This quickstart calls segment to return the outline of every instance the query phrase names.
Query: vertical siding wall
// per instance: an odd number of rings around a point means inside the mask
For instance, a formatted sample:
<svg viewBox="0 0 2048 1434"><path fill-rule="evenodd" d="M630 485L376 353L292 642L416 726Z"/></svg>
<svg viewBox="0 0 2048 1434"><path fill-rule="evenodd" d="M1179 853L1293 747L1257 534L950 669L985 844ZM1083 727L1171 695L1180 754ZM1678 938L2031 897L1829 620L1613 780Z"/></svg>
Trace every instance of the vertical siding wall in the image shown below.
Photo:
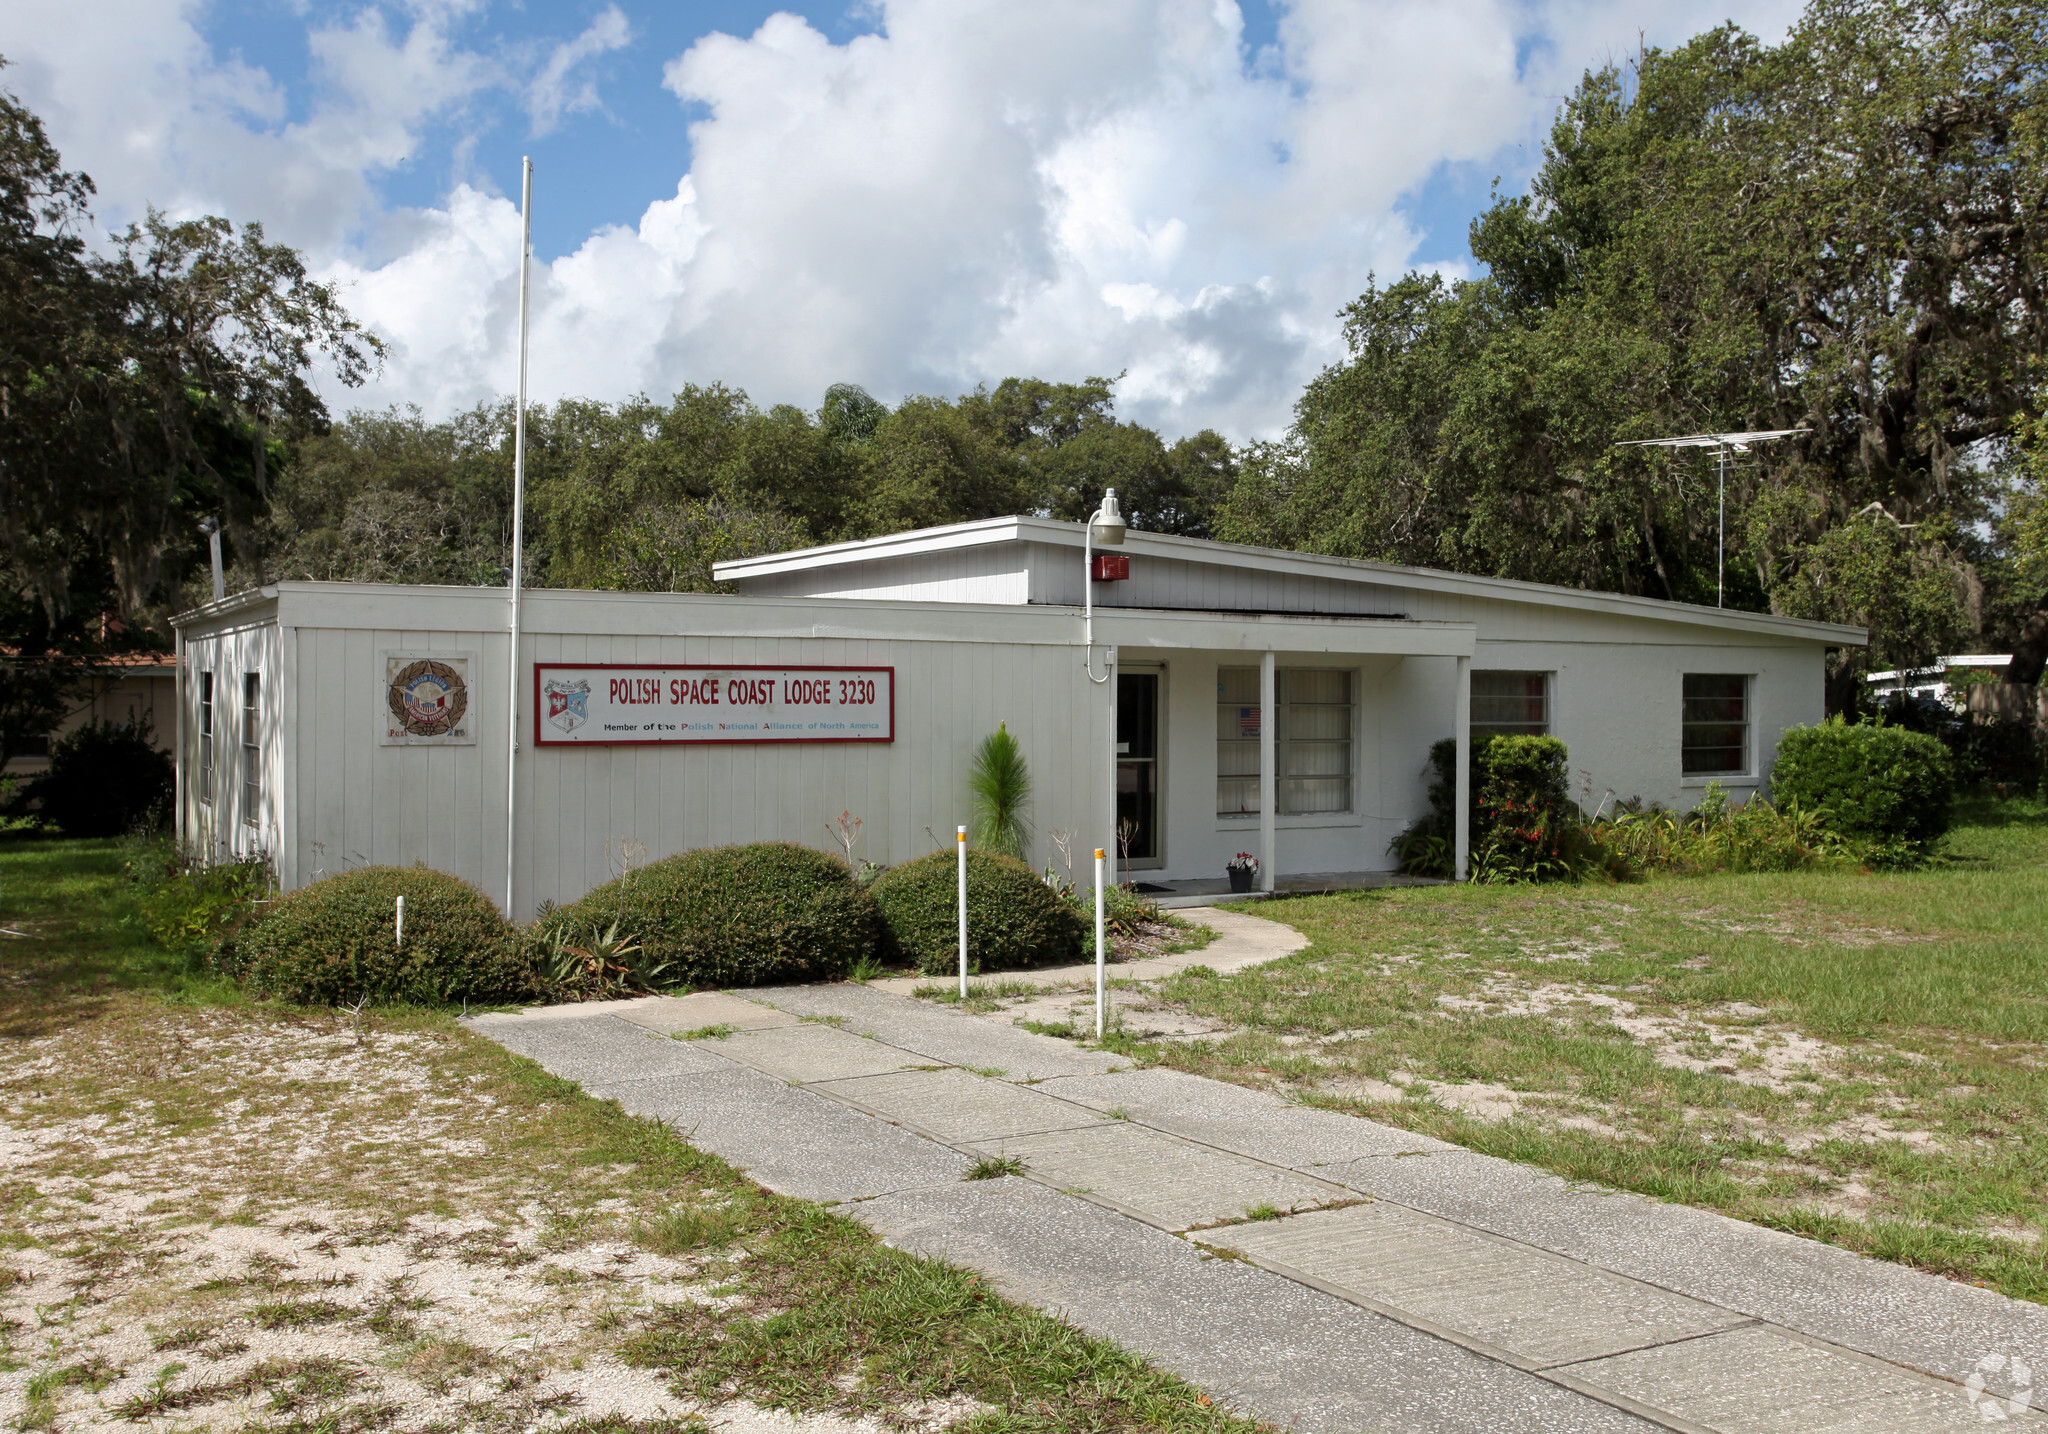
<svg viewBox="0 0 2048 1434"><path fill-rule="evenodd" d="M622 844L647 861L703 845L781 839L836 852L826 824L846 810L865 823L856 855L892 865L952 844L952 826L969 820L965 780L972 746L1005 719L1024 745L1035 781L1036 864L1050 853L1042 833L1057 826L1086 832L1103 824L1102 774L1084 771L1084 754L1108 750L1111 711L1105 689L1088 685L1072 646L843 638L576 635L535 631L522 644L522 674L535 662L894 666L896 740L890 744L744 744L539 748L532 745L531 677L520 682L519 862L512 911L525 920L542 901L568 902L616 874ZM497 898L504 888L505 634L499 632L298 628L302 713L293 819L292 884L363 861L427 864L466 878ZM384 650L473 652L471 709L480 740L472 747L382 747L376 742Z"/></svg>
<svg viewBox="0 0 2048 1434"><path fill-rule="evenodd" d="M277 859L283 854L284 735L289 694L283 677L282 636L272 613L225 624L216 631L187 636L183 668L181 717L184 748L177 754L181 775L177 828L186 847L215 861L262 854ZM262 763L259 802L252 812L245 800L243 678L251 672L260 677L259 739ZM214 769L211 790L202 792L200 778L200 673L214 673Z"/></svg>

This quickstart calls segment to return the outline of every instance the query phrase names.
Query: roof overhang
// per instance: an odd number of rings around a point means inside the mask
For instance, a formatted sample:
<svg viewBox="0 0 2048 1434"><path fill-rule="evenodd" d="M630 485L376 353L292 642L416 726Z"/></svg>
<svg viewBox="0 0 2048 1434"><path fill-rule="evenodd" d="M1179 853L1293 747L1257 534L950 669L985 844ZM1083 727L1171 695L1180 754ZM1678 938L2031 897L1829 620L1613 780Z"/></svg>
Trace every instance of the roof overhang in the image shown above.
<svg viewBox="0 0 2048 1434"><path fill-rule="evenodd" d="M175 615L170 620L171 627L180 630L209 626L262 611L278 602L280 585L272 584L229 595Z"/></svg>
<svg viewBox="0 0 2048 1434"><path fill-rule="evenodd" d="M1128 532L1123 552L1262 572L1325 578L1462 596L1565 608L1839 646L1866 646L1866 628L1702 606L1657 599L1139 531ZM722 582L1011 543L1032 542L1081 549L1085 525L1032 517L1007 517L914 531L716 564L712 575Z"/></svg>
<svg viewBox="0 0 2048 1434"><path fill-rule="evenodd" d="M911 600L660 593L525 588L522 625L529 633L617 636L776 637L1034 644L1079 647L1084 633L1081 609L1048 605L939 603ZM1419 656L1472 656L1477 632L1471 623L1098 607L1094 615L1097 646L1155 649ZM180 628L214 628L276 608L279 620L290 626L423 631L501 631L509 613L506 588L287 581L178 616Z"/></svg>

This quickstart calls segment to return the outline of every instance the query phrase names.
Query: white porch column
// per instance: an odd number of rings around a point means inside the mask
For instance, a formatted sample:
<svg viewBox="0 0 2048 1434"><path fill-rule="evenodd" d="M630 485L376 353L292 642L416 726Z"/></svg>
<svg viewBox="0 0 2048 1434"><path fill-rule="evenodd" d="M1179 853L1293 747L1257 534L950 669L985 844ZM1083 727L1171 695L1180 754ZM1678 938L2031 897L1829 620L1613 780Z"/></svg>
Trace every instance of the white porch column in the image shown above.
<svg viewBox="0 0 2048 1434"><path fill-rule="evenodd" d="M1100 779L1098 789L1102 794L1102 818L1098 829L1103 835L1089 845L1102 847L1109 861L1109 881L1114 884L1121 879L1120 863L1121 849L1118 840L1118 777L1117 744L1118 712L1117 647L1111 644L1106 650L1104 668L1110 679L1101 685L1107 709L1106 733L1102 748Z"/></svg>
<svg viewBox="0 0 2048 1434"><path fill-rule="evenodd" d="M1470 720L1471 712L1471 657L1456 658L1456 689L1454 701L1454 727L1457 744L1456 762L1454 844L1454 878L1461 882L1469 879L1471 777L1472 773Z"/></svg>
<svg viewBox="0 0 2048 1434"><path fill-rule="evenodd" d="M1276 707L1276 671L1275 652L1268 650L1262 654L1260 673L1260 890L1270 893L1274 888L1276 853L1275 821L1277 784L1276 773L1275 711Z"/></svg>

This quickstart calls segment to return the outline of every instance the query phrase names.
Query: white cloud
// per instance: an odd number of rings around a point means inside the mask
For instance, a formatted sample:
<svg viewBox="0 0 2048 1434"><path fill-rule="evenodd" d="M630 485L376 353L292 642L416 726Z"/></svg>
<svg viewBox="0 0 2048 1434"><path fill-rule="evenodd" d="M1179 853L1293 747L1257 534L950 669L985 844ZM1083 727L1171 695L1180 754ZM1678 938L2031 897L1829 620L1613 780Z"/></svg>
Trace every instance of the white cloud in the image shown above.
<svg viewBox="0 0 2048 1434"><path fill-rule="evenodd" d="M632 30L625 14L612 4L578 37L555 46L527 91L527 105L535 135L543 135L554 129L564 114L586 112L599 108L600 100L595 78L577 72L586 62L630 44Z"/></svg>
<svg viewBox="0 0 2048 1434"><path fill-rule="evenodd" d="M679 132L689 112L690 170L631 227L607 226L535 271L534 394L613 397L717 379L745 386L758 401L815 404L829 382L856 380L882 396L951 391L1019 372L1061 377L1124 372L1122 411L1174 433L1215 425L1238 437L1277 432L1302 384L1338 353L1335 313L1367 280L1406 268L1418 241L1397 205L1446 163L1489 163L1535 145L1580 72L1634 46L1638 25L1668 44L1697 28L1694 9L1670 1L1558 0L1541 9L1513 0L1293 0L1272 50L1247 64L1232 0L877 0L878 31L836 45L795 15L776 14L750 36L706 35L665 66ZM414 157L424 125L491 86L515 84L537 133L598 104L590 63L630 42L630 21L615 5L516 75L453 42L449 7L418 7L402 33L371 10L313 37L322 100L299 122L269 77L205 51L182 10L132 1L128 34L87 39L40 18L27 45L0 31L0 49L39 65L27 86L74 163L84 161L111 194L164 193L141 179L174 173L194 202L269 221L350 286L350 305L393 343L391 363L370 401L412 400L441 413L512 387L517 208L466 183L428 211L380 213L371 181ZM1775 37L1796 12L1791 0L1744 0L1735 19ZM377 254L359 247L372 220L384 225ZM543 168L536 203L551 203Z"/></svg>
<svg viewBox="0 0 2048 1434"><path fill-rule="evenodd" d="M69 166L91 173L99 189L98 218L109 229L139 217L147 202L180 216L212 211L263 222L270 235L306 249L317 259L340 252L362 228L382 218L374 183L381 174L414 158L421 126L495 80L490 64L449 41L438 14L418 17L397 36L379 12L366 8L345 25L316 28L308 34L316 89L296 121L285 89L265 71L211 51L198 31L202 0L98 0L90 6L0 2L0 51L15 65L0 77L42 115Z"/></svg>

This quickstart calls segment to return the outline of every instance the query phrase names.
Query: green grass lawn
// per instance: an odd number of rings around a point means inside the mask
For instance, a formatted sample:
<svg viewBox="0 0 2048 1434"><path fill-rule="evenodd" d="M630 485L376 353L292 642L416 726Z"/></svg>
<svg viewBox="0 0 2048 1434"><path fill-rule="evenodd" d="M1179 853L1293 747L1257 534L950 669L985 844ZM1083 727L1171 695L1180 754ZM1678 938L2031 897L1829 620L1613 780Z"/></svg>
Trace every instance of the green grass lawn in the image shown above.
<svg viewBox="0 0 2048 1434"><path fill-rule="evenodd" d="M602 1407L622 1389L663 1390L709 1411L736 1399L802 1414L875 1417L904 1428L944 1415L961 1431L1254 1431L1190 1385L1048 1314L1003 1300L978 1275L883 1246L854 1221L821 1206L774 1196L657 1123L634 1118L459 1027L448 1012L393 1008L354 1014L256 1003L150 942L115 842L0 842L0 928L0 990L0 1304L0 1421L24 1429L67 1427L81 1417L255 1430L375 1431L400 1417L425 1429L667 1434L708 1427L693 1413L648 1418Z"/></svg>
<svg viewBox="0 0 2048 1434"><path fill-rule="evenodd" d="M1707 1207L2041 1301L2048 1294L2048 804L1971 802L1931 868L1891 874L1853 870L1652 879L1638 884L1410 889L1270 901L1256 911L1299 928L1313 944L1287 960L1223 978L1198 967L1159 986L1168 1005L1226 1025L1220 1037L1137 1046L1147 1060L1274 1089L1579 1178Z"/></svg>

